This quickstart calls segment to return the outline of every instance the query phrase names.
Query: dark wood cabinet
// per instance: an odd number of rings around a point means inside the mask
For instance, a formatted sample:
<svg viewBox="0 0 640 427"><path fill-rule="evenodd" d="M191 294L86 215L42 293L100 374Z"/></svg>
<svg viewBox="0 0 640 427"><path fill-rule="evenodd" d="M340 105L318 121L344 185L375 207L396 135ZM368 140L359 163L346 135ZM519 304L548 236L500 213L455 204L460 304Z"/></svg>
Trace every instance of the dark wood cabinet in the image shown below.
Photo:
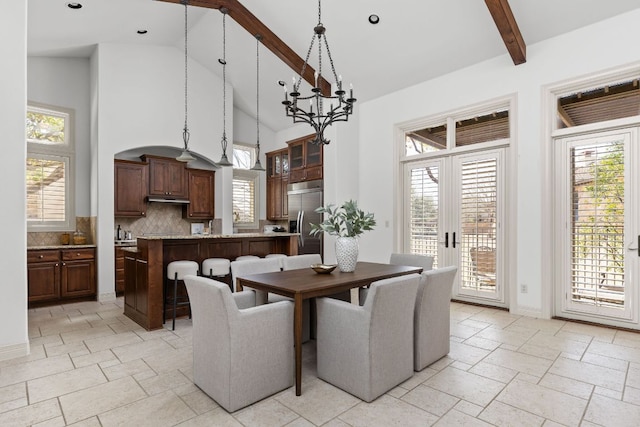
<svg viewBox="0 0 640 427"><path fill-rule="evenodd" d="M289 182L289 148L275 151L266 154L267 162L267 219L272 220L282 220L288 218L288 207L287 186Z"/></svg>
<svg viewBox="0 0 640 427"><path fill-rule="evenodd" d="M95 296L96 292L95 265L95 249L78 249L76 250L65 250L61 251L62 264L61 265L61 298L73 298L91 296Z"/></svg>
<svg viewBox="0 0 640 427"><path fill-rule="evenodd" d="M148 300L147 296L148 290L147 261L132 253L125 253L124 260L125 276L124 288L125 313L136 320L147 319L148 309Z"/></svg>
<svg viewBox="0 0 640 427"><path fill-rule="evenodd" d="M51 300L57 300L60 295L60 255L58 250L40 250L38 251L27 251L28 299L29 303Z"/></svg>
<svg viewBox="0 0 640 427"><path fill-rule="evenodd" d="M297 182L314 180L323 178L323 148L321 144L314 144L315 135L309 135L288 142L289 150L289 160L290 164L289 179L290 182Z"/></svg>
<svg viewBox="0 0 640 427"><path fill-rule="evenodd" d="M213 219L215 207L215 171L196 169L187 169L188 194L190 203L184 206L183 211L183 216L189 219Z"/></svg>
<svg viewBox="0 0 640 427"><path fill-rule="evenodd" d="M114 160L114 217L144 217L146 214L146 199L148 188L147 182L148 172L148 165L144 163L122 160Z"/></svg>
<svg viewBox="0 0 640 427"><path fill-rule="evenodd" d="M188 198L188 187L186 181L186 170L185 163L169 158L147 155L142 155L141 160L148 162L149 168L149 182L148 195L170 198Z"/></svg>
<svg viewBox="0 0 640 427"><path fill-rule="evenodd" d="M27 250L28 298L30 304L34 303L43 304L58 303L71 300L86 299L96 299L95 248L82 248L81 249L49 250Z"/></svg>

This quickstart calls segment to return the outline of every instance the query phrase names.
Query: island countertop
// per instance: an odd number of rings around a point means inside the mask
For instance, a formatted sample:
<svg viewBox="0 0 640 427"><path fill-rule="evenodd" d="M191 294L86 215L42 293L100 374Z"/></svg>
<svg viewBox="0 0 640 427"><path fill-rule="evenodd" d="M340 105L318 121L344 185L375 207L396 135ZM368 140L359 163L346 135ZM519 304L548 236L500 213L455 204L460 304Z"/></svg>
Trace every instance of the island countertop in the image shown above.
<svg viewBox="0 0 640 427"><path fill-rule="evenodd" d="M200 239L237 239L261 237L283 237L298 236L300 233L278 232L272 232L268 233L245 233L223 234L216 234L172 235L150 235L137 237L138 240L142 239L149 240L177 240Z"/></svg>
<svg viewBox="0 0 640 427"><path fill-rule="evenodd" d="M197 235L149 235L137 237L136 246L122 248L124 255L124 314L148 330L163 328L164 297L163 299L167 267L170 262L182 260L196 261L200 266L204 260L210 258L225 258L231 261L242 255L252 255L263 257L269 254L298 255L298 233L278 232L248 233ZM178 297L182 298L187 296L183 283L178 283ZM177 307L176 315L188 315L188 306ZM167 319L173 314L173 307L167 305Z"/></svg>

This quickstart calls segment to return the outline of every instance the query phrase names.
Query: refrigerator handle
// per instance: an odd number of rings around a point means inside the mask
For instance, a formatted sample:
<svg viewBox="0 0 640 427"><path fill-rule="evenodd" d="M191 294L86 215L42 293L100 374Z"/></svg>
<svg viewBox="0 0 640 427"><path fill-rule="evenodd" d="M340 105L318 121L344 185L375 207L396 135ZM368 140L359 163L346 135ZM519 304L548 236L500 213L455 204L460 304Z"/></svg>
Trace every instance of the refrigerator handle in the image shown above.
<svg viewBox="0 0 640 427"><path fill-rule="evenodd" d="M300 232L300 242L301 242L300 246L303 247L304 247L304 239L305 241L304 234L304 229L303 231L304 225L304 212L302 209L300 212L300 218L299 222L300 222L299 228Z"/></svg>

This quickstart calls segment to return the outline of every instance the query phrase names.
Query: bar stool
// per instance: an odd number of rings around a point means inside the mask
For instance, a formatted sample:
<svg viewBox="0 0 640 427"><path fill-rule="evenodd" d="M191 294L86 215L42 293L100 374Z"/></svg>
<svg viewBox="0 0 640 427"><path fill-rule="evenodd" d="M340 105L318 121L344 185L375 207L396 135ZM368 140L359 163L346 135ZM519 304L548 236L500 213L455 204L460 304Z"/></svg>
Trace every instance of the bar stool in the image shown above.
<svg viewBox="0 0 640 427"><path fill-rule="evenodd" d="M260 257L253 255L241 255L243 256L239 256L234 260L238 261L251 260L259 259Z"/></svg>
<svg viewBox="0 0 640 427"><path fill-rule="evenodd" d="M231 282L230 267L230 260L225 258L207 258L202 263L202 275L210 278L211 279L217 279L222 282L228 284L233 293L233 287Z"/></svg>
<svg viewBox="0 0 640 427"><path fill-rule="evenodd" d="M190 275L198 275L199 264L194 261L172 261L167 266L167 280L173 280L173 297L172 330L175 330L175 326L176 310L178 305L189 305L188 296L186 301L177 302L177 288L178 280L183 281L185 276ZM164 287L163 310L163 323L165 322L166 316L167 294L166 286Z"/></svg>
<svg viewBox="0 0 640 427"><path fill-rule="evenodd" d="M280 268L283 269L283 264L284 266L283 259L287 257L287 255L283 254L268 254L264 257L267 258L278 258L280 262Z"/></svg>

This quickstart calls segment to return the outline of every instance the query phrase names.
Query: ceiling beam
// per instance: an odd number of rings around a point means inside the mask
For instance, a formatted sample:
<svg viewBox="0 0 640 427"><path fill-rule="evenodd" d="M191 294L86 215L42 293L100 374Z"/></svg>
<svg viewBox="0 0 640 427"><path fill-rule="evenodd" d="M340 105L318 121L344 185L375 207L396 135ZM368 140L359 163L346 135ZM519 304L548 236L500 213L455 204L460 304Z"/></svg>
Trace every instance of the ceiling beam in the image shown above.
<svg viewBox="0 0 640 427"><path fill-rule="evenodd" d="M237 0L188 0L188 5L213 9L227 8L229 16L253 36L260 35L262 44L272 52L295 72L295 75L299 75L304 65L304 60L298 55L263 23L244 6ZM315 84L315 70L308 64L302 78L312 86ZM318 78L318 85L325 96L331 95L331 84L323 77ZM157 0L172 3L183 4L183 0Z"/></svg>
<svg viewBox="0 0 640 427"><path fill-rule="evenodd" d="M510 55L515 65L518 65L526 62L526 45L521 34L508 2L508 0L484 0L487 6L497 27Z"/></svg>

